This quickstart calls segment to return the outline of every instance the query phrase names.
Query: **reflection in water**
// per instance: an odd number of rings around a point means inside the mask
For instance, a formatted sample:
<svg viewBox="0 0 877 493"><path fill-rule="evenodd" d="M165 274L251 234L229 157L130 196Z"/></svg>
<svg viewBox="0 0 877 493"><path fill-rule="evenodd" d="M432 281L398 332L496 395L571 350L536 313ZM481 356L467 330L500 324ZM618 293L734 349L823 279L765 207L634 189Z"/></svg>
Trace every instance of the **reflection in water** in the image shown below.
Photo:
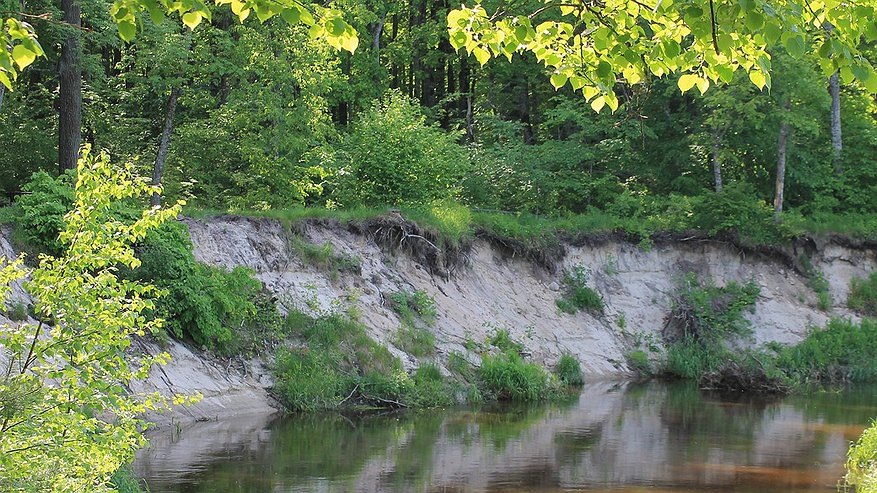
<svg viewBox="0 0 877 493"><path fill-rule="evenodd" d="M473 410L430 411L349 417L339 415L297 416L266 422L201 423L175 436L154 436L151 448L143 452L134 466L147 479L152 493L311 492L533 492L578 491L624 493L644 492L713 491L754 493L836 491L848 442L858 436L872 417L877 416L877 397L865 390L774 400L706 394L689 385L599 383L586 386L577 400L549 405Z"/></svg>

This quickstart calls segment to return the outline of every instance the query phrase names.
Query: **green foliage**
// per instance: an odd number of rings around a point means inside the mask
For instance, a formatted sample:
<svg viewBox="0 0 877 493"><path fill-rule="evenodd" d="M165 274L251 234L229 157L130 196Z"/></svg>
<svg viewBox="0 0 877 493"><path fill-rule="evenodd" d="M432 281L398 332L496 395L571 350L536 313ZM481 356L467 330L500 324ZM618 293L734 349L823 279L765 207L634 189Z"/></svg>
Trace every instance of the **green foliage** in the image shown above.
<svg viewBox="0 0 877 493"><path fill-rule="evenodd" d="M359 205L373 206L429 204L436 200L451 198L458 194L458 184L468 168L468 159L464 149L455 143L455 139L437 128L427 125L417 106L399 93L391 93L361 115L336 152L334 186L329 195L332 201L347 207Z"/></svg>
<svg viewBox="0 0 877 493"><path fill-rule="evenodd" d="M855 278L851 281L850 291L847 302L848 307L860 313L870 316L877 316L877 272L871 274L867 279Z"/></svg>
<svg viewBox="0 0 877 493"><path fill-rule="evenodd" d="M691 337L687 337L668 346L665 357L664 372L675 377L698 381L706 374L720 368L722 364L726 362L730 354L726 349L713 345L708 345Z"/></svg>
<svg viewBox="0 0 877 493"><path fill-rule="evenodd" d="M705 345L715 345L730 337L748 335L751 330L751 324L744 318L744 312L754 310L754 305L760 293L760 286L754 280L742 285L732 281L720 288L711 282L703 282L693 273L689 273L681 280L679 289L672 298L672 312L667 327L676 333L667 334L671 340L688 339L701 342Z"/></svg>
<svg viewBox="0 0 877 493"><path fill-rule="evenodd" d="M37 172L23 188L25 194L20 196L16 202L20 210L20 216L16 226L16 231L26 244L38 252L43 252L53 255L60 255L65 250L65 245L59 240L58 236L64 225L64 216L72 207L74 200L73 180L74 176L72 172L66 174L59 177L54 177L45 172Z"/></svg>
<svg viewBox="0 0 877 493"><path fill-rule="evenodd" d="M435 335L428 330L408 325L403 325L397 333L395 342L399 348L415 357L423 357L431 355L435 353Z"/></svg>
<svg viewBox="0 0 877 493"><path fill-rule="evenodd" d="M865 430L859 439L853 443L848 452L846 465L847 473L845 477L846 484L854 487L858 493L874 493L877 489L877 422L872 422L871 426Z"/></svg>
<svg viewBox="0 0 877 493"><path fill-rule="evenodd" d="M148 410L166 409L172 400L159 394L145 395L129 391L132 382L146 377L152 364L166 362L168 355L143 356L133 365L127 355L132 335L141 335L160 326L161 321L145 315L154 305L150 299L155 287L118 278L118 267L136 268L139 264L133 246L147 233L177 215L180 206L142 211L129 221L120 220L113 211L114 204L153 193L154 189L134 176L132 167L111 165L107 154L92 155L86 147L78 164L75 197L70 212L65 215L58 241L67 247L61 257L42 255L37 266L26 271L19 260L10 259L0 271L1 298L7 297L12 282L27 276L26 289L32 297L40 319L54 319L51 333L44 322L18 324L0 328L0 345L10 369L0 381L0 406L5 424L0 446L0 489L6 491L107 492L113 489L111 477L121 467L133 460L134 452L146 442L141 433L145 423L138 417ZM175 402L187 402L190 398L176 397Z"/></svg>
<svg viewBox="0 0 877 493"><path fill-rule="evenodd" d="M220 267L207 266L195 260L187 228L183 223L169 223L149 234L138 249L138 256L142 264L141 268L131 273L132 277L153 283L165 293L157 299L157 313L165 319L167 329L177 338L189 338L198 344L228 354L244 351L256 352L261 344L275 337L280 327L280 319L275 307L264 292L260 283L248 268L238 267L228 271Z"/></svg>
<svg viewBox="0 0 877 493"><path fill-rule="evenodd" d="M287 408L296 411L311 411L337 407L346 394L355 386L352 378L341 369L337 361L333 360L330 353L319 349L313 350L306 348L296 348L292 349L279 349L276 360L274 391L279 394Z"/></svg>
<svg viewBox="0 0 877 493"><path fill-rule="evenodd" d="M818 305L821 310L828 311L831 307L831 298L829 290L829 283L824 274L813 266L809 258L803 255L799 259L807 276L809 286L816 292L818 299Z"/></svg>
<svg viewBox="0 0 877 493"><path fill-rule="evenodd" d="M584 384L584 379L579 361L576 358L569 354L563 354L556 365L555 372L560 382L565 385L576 386L580 386Z"/></svg>
<svg viewBox="0 0 877 493"><path fill-rule="evenodd" d="M413 326L418 318L428 325L433 324L437 315L437 311L434 297L422 290L416 290L412 292L402 290L390 294L391 305L393 309L401 318L404 325Z"/></svg>
<svg viewBox="0 0 877 493"><path fill-rule="evenodd" d="M594 315L602 315L604 312L604 303L601 295L594 289L587 285L590 275L590 269L580 265L573 269L564 272L563 282L564 288L564 296L556 300L557 307L563 312L569 314L574 314L580 310L584 310Z"/></svg>
<svg viewBox="0 0 877 493"><path fill-rule="evenodd" d="M651 375L653 372L652 363L646 352L640 349L636 349L628 352L625 356L628 365L633 371L643 375Z"/></svg>
<svg viewBox="0 0 877 493"><path fill-rule="evenodd" d="M759 199L755 188L747 182L736 182L726 186L722 192L708 194L695 204L691 221L691 225L711 235L723 233L735 233L744 241L751 244L774 244L789 240L796 234L784 223L775 223L772 209L764 201Z"/></svg>
<svg viewBox="0 0 877 493"><path fill-rule="evenodd" d="M488 340L489 344L504 353L508 353L519 354L525 351L525 346L520 342L513 339L508 330L498 328Z"/></svg>
<svg viewBox="0 0 877 493"><path fill-rule="evenodd" d="M144 486L143 482L136 477L132 467L128 466L125 466L115 471L111 479L111 485L117 493L147 493L148 491Z"/></svg>
<svg viewBox="0 0 877 493"><path fill-rule="evenodd" d="M827 77L842 67L847 84L856 79L874 91L877 86L868 80L874 72L870 64L860 59L863 38L877 40L877 31L867 21L874 6L859 5L840 8L826 4L803 9L793 1L777 1L766 7L756 4L738 4L730 1L714 3L701 0L683 5L658 2L631 7L626 4L607 4L585 9L548 3L541 8L531 7L523 14L513 10L490 13L479 3L464 5L448 13L447 24L451 43L455 50L464 49L483 66L493 57L505 56L511 62L515 53L530 53L547 66L551 85L557 90L569 84L575 92L579 90L597 113L606 105L614 112L621 104L613 87L621 80L631 87L648 77L681 74L676 84L683 93L696 87L703 95L712 84L729 84L740 67L758 89L771 88L771 52L784 48L793 58L810 57L816 59ZM832 26L830 47L820 46L826 24ZM554 18L537 24L532 18L546 11L553 12ZM600 26L588 37L580 35L589 26ZM863 20L849 22L849 18L858 16ZM844 56L831 56L840 50Z"/></svg>
<svg viewBox="0 0 877 493"><path fill-rule="evenodd" d="M27 306L23 302L19 301L15 301L7 310L7 316L10 320L15 321L26 321L29 315Z"/></svg>
<svg viewBox="0 0 877 493"><path fill-rule="evenodd" d="M794 346L782 348L778 351L777 364L791 379L800 384L818 383L869 382L877 381L877 321L865 319L858 324L842 319L832 319L824 329L813 330L805 340Z"/></svg>
<svg viewBox="0 0 877 493"><path fill-rule="evenodd" d="M528 401L535 401L544 399L550 396L554 391L550 376L541 366L531 363L526 363L518 354L508 352L493 356L487 355L483 357L481 366L478 370L478 374L485 389L490 395L499 400Z"/></svg>

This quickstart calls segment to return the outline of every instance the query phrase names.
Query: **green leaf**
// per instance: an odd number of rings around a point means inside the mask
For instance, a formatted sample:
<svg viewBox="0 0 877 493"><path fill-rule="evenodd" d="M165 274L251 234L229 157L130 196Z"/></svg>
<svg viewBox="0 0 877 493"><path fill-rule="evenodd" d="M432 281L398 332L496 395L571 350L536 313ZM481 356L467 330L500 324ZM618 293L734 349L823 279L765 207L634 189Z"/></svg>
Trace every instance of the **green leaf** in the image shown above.
<svg viewBox="0 0 877 493"><path fill-rule="evenodd" d="M606 100L605 96L601 95L593 100L590 104L592 108L595 112L599 113L606 104Z"/></svg>
<svg viewBox="0 0 877 493"><path fill-rule="evenodd" d="M679 79L677 85L684 94L686 92L696 85L699 78L697 74L683 74Z"/></svg>
<svg viewBox="0 0 877 493"><path fill-rule="evenodd" d="M555 73L550 76L550 81L556 90L558 90L564 86L568 80L567 76L561 73Z"/></svg>
<svg viewBox="0 0 877 493"><path fill-rule="evenodd" d="M300 21L301 17L299 8L296 6L291 7L283 9L281 12L281 16L284 20L286 22L291 25L297 25Z"/></svg>
<svg viewBox="0 0 877 493"><path fill-rule="evenodd" d="M799 35L795 35L786 39L784 45L786 49L790 55L796 58L802 57L806 50L806 46L803 38Z"/></svg>
<svg viewBox="0 0 877 493"><path fill-rule="evenodd" d="M120 36L124 42L131 42L135 38L137 30L135 24L129 21L123 21L118 24L118 28Z"/></svg>
<svg viewBox="0 0 877 493"><path fill-rule="evenodd" d="M490 54L485 50L477 46L472 49L472 53L479 62L481 66L484 66L490 58Z"/></svg>
<svg viewBox="0 0 877 493"><path fill-rule="evenodd" d="M2 83L8 90L12 91L13 89L12 83L6 72L2 71L0 71L0 83Z"/></svg>
<svg viewBox="0 0 877 493"><path fill-rule="evenodd" d="M766 77L761 71L753 70L748 73L750 81L760 89L762 89L766 86L767 82Z"/></svg>
<svg viewBox="0 0 877 493"><path fill-rule="evenodd" d="M12 51L12 57L19 69L23 69L31 64L36 58L36 54L32 51L24 46L19 44L14 47Z"/></svg>
<svg viewBox="0 0 877 493"><path fill-rule="evenodd" d="M182 16L182 21L190 30L194 30L202 21L202 14L199 12L188 12Z"/></svg>

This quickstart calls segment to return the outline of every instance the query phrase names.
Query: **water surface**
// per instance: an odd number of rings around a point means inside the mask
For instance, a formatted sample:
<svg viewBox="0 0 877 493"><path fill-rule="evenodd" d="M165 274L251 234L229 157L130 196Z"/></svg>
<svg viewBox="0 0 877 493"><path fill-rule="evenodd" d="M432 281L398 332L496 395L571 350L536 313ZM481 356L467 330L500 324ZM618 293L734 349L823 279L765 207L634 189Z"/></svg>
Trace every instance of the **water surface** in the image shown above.
<svg viewBox="0 0 877 493"><path fill-rule="evenodd" d="M331 414L287 417L268 422L258 419L202 423L186 429L161 432L152 437L152 446L138 457L135 469L148 481L151 493L368 492L544 492L577 491L626 493L707 492L779 493L836 491L847 447L877 414L877 398L872 388L771 400L704 393L689 385L599 383L586 386L578 397L562 403L469 410L426 411L352 417Z"/></svg>

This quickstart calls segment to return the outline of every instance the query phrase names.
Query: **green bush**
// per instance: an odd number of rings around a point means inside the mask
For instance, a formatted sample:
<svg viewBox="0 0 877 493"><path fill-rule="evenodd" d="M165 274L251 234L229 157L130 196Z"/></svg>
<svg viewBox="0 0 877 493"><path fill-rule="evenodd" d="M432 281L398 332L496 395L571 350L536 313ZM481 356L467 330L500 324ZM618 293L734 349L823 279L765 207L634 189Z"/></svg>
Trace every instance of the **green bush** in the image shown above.
<svg viewBox="0 0 877 493"><path fill-rule="evenodd" d="M877 272L873 272L867 279L855 278L851 281L851 287L848 299L848 307L860 313L870 316L877 316Z"/></svg>
<svg viewBox="0 0 877 493"><path fill-rule="evenodd" d="M563 354L556 365L555 373L562 384L570 386L580 386L584 384L584 379L579 361L576 358L569 354Z"/></svg>
<svg viewBox="0 0 877 493"><path fill-rule="evenodd" d="M694 273L689 273L681 280L678 291L673 295L671 316L667 328L676 333L664 333L671 341L687 338L709 345L719 344L729 337L748 335L751 331L751 325L744 315L744 311L752 311L760 291L758 284L752 281L742 285L731 281L721 288L710 281L701 281Z"/></svg>
<svg viewBox="0 0 877 493"><path fill-rule="evenodd" d="M436 407L445 407L455 404L453 390L444 377L436 364L423 364L415 370L412 376L414 384L408 391L405 400L415 407L425 408Z"/></svg>
<svg viewBox="0 0 877 493"><path fill-rule="evenodd" d="M668 346L664 364L664 372L672 376L689 380L700 381L705 374L717 370L730 357L727 350L719 346L703 343L690 337L687 337Z"/></svg>
<svg viewBox="0 0 877 493"><path fill-rule="evenodd" d="M451 198L459 194L459 184L469 168L468 156L465 149L457 144L455 137L427 124L417 104L397 92L392 93L361 114L353 125L352 131L342 140L335 155L336 171L332 188L328 195L329 199L346 207L358 205L401 205L428 204L438 199Z"/></svg>
<svg viewBox="0 0 877 493"><path fill-rule="evenodd" d="M723 233L737 233L740 239L752 244L774 244L791 239L797 234L787 225L774 221L772 208L760 198L756 188L747 182L735 182L725 186L723 192L706 194L694 207L691 225L711 235Z"/></svg>
<svg viewBox="0 0 877 493"><path fill-rule="evenodd" d="M847 473L844 480L849 486L853 486L858 493L877 493L877 421L874 421L863 433L861 437L851 446L848 452L846 465Z"/></svg>
<svg viewBox="0 0 877 493"><path fill-rule="evenodd" d="M24 303L20 301L15 301L7 310L7 316L10 320L15 321L24 321L28 319L28 307Z"/></svg>
<svg viewBox="0 0 877 493"><path fill-rule="evenodd" d="M563 280L564 290L564 296L556 300L557 307L563 312L569 314L573 314L580 310L584 310L594 315L602 315L604 312L604 302L602 296L595 290L587 285L590 275L590 271L586 268L582 266L578 266L573 269L565 272Z"/></svg>
<svg viewBox="0 0 877 493"><path fill-rule="evenodd" d="M20 210L20 216L16 224L16 234L23 240L27 247L36 251L56 256L60 255L65 248L58 238L59 233L63 227L63 217L72 207L74 199L73 183L74 175L72 171L58 177L54 177L45 172L41 171L33 174L30 181L22 187L25 193L17 198L16 203Z"/></svg>
<svg viewBox="0 0 877 493"><path fill-rule="evenodd" d="M180 223L169 223L150 233L137 250L142 266L126 275L150 282L166 293L157 300L158 314L166 319L166 328L177 338L190 338L198 344L228 354L247 349L256 349L264 339L273 337L280 328L280 319L275 306L263 291L261 284L246 267L237 267L230 271L202 264L195 260L186 226Z"/></svg>
<svg viewBox="0 0 877 493"><path fill-rule="evenodd" d="M513 339L510 335L509 331L505 329L501 329L497 328L489 339L488 342L493 346L500 350L501 352L519 354L525 351L525 346L520 342Z"/></svg>
<svg viewBox="0 0 877 493"><path fill-rule="evenodd" d="M403 290L390 294L391 307L400 317L404 325L414 326L418 318L428 325L434 324L437 314L434 297L421 290L416 290L412 292Z"/></svg>
<svg viewBox="0 0 877 493"><path fill-rule="evenodd" d="M524 362L519 355L512 353L503 353L495 356L485 356L482 360L482 365L478 370L478 374L485 389L495 398L499 400L528 401L535 401L543 399L549 396L553 389L551 385L549 376L541 366Z"/></svg>

